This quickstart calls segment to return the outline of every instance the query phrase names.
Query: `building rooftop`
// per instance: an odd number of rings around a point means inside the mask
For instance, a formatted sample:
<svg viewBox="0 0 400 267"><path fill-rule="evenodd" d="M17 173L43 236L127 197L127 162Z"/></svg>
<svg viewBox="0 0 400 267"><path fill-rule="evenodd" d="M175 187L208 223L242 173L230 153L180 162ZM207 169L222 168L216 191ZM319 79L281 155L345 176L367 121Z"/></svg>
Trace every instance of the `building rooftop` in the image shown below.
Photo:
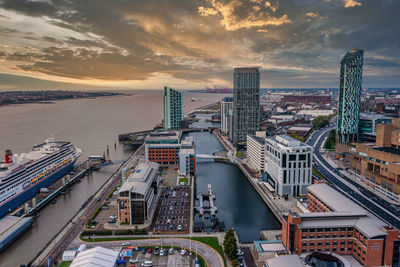
<svg viewBox="0 0 400 267"><path fill-rule="evenodd" d="M266 260L266 266L269 267L303 267L305 266L299 256L300 255L294 254L290 255L282 256L271 258Z"/></svg>
<svg viewBox="0 0 400 267"><path fill-rule="evenodd" d="M378 236L387 235L387 233L381 229L388 225L354 202L330 186L324 183L316 184L310 185L307 189L321 201L331 208L335 212L324 212L300 213L299 215L302 219L302 227L306 228L333 227L342 227L351 226L356 227L367 236L370 238Z"/></svg>
<svg viewBox="0 0 400 267"><path fill-rule="evenodd" d="M311 149L311 146L307 145L308 144L303 143L298 140L287 135L276 135L276 136L269 138L265 139L268 140L266 141L282 149L291 148L296 147L307 148Z"/></svg>
<svg viewBox="0 0 400 267"><path fill-rule="evenodd" d="M119 252L101 247L94 247L96 248L89 249L85 251L78 253L77 257L74 259L70 266L71 267L96 267L100 266L105 267L114 267L119 254Z"/></svg>
<svg viewBox="0 0 400 267"><path fill-rule="evenodd" d="M373 147L372 149L383 152L395 155L400 155L400 149L399 149L392 147Z"/></svg>
<svg viewBox="0 0 400 267"><path fill-rule="evenodd" d="M118 192L128 191L144 195L148 189L151 185L151 184L154 179L154 177L158 175L159 164L154 162L140 162L137 166L134 172L130 175L126 181L121 187Z"/></svg>
<svg viewBox="0 0 400 267"><path fill-rule="evenodd" d="M265 138L253 135L248 135L248 136L261 145L265 145Z"/></svg>
<svg viewBox="0 0 400 267"><path fill-rule="evenodd" d="M237 73L258 73L259 71L259 69L257 68L234 68L234 72Z"/></svg>
<svg viewBox="0 0 400 267"><path fill-rule="evenodd" d="M254 241L254 244L258 252L282 252L287 252L287 250L285 246L283 244L281 240L265 240L261 241Z"/></svg>
<svg viewBox="0 0 400 267"><path fill-rule="evenodd" d="M179 142L181 138L181 132L179 131L157 131L151 133L146 136L145 141L147 143L179 143Z"/></svg>

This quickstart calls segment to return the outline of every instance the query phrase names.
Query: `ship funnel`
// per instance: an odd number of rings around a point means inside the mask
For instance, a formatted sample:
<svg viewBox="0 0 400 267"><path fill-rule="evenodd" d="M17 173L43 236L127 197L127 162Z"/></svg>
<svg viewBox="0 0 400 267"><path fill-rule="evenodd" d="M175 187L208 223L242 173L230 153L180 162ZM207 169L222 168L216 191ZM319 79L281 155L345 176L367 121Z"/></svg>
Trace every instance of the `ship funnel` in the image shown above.
<svg viewBox="0 0 400 267"><path fill-rule="evenodd" d="M12 151L10 150L6 150L5 153L5 163L8 164L12 163L13 161Z"/></svg>

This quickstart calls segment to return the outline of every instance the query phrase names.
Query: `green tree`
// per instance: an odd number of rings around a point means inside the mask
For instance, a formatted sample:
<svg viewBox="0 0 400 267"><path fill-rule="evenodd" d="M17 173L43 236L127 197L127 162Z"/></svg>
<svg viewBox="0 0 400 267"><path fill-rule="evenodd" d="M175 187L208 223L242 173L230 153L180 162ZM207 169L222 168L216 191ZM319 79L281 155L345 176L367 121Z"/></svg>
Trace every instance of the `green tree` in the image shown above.
<svg viewBox="0 0 400 267"><path fill-rule="evenodd" d="M323 127L324 127L329 124L329 117L327 116L316 116L318 117L314 118L313 123L313 128L315 129L319 129Z"/></svg>
<svg viewBox="0 0 400 267"><path fill-rule="evenodd" d="M227 256L232 260L236 259L237 255L237 242L233 229L230 229L226 232L223 244L224 246L224 250Z"/></svg>

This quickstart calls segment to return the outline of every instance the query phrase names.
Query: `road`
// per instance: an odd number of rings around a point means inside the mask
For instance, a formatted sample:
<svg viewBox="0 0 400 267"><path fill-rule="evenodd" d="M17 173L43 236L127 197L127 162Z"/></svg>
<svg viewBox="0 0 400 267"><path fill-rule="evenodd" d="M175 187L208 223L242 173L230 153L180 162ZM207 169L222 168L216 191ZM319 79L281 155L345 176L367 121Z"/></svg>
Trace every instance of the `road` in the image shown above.
<svg viewBox="0 0 400 267"><path fill-rule="evenodd" d="M314 161L315 159L314 167L341 191L375 215L388 223L400 229L399 211L389 203L383 199L366 189L350 178L340 173L338 169L329 164L322 155L320 149L326 137L333 128L332 126L315 132L307 142L310 145L314 147Z"/></svg>
<svg viewBox="0 0 400 267"><path fill-rule="evenodd" d="M187 249L187 250L191 249L196 252L204 258L207 263L207 266L225 266L222 258L218 252L209 246L203 243L196 241L187 239L179 238L163 238L161 245L161 239L142 239L129 241L131 246L166 246L176 246ZM124 241L112 241L108 242L95 242L96 246L106 247L110 248L114 247L121 246ZM89 242L90 243L85 243L89 246L94 244Z"/></svg>

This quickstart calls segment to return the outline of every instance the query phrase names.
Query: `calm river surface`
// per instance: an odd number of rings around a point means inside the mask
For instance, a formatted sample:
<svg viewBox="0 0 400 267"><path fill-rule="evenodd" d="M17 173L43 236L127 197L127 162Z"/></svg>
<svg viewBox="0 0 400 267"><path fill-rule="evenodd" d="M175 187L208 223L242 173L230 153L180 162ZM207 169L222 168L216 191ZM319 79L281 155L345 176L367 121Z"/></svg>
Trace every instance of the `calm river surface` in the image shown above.
<svg viewBox="0 0 400 267"><path fill-rule="evenodd" d="M33 145L43 142L47 137L52 136L59 140L68 140L83 150L81 161L91 154L103 154L108 144L110 148L110 158L114 160L124 159L129 156L129 152L125 152L118 144L115 150L114 145L120 133L132 132L150 129L162 120L162 91L155 92L136 92L130 96L123 96L57 101L52 104L35 104L13 105L0 107L0 155L6 149L12 149L14 153L22 153L30 151ZM227 227L233 227L238 231L242 241L249 241L258 239L258 232L262 229L274 229L278 227L278 223L237 167L208 161L199 160L197 164L197 189L205 192L209 183L213 184L213 190L217 196L218 218L226 223ZM56 204L51 204L42 210L33 227L13 244L0 254L0 266L17 266L28 263L79 209L89 196L95 192L119 166L108 166L94 173L92 177L82 179L81 183L75 186L70 193L58 197ZM226 95L222 94L206 94L184 93L185 112L218 101ZM204 154L222 150L221 146L212 134L206 133L192 133L195 139L197 152ZM217 124L204 122L204 116L201 121L196 124L201 127ZM195 102L189 101L195 97Z"/></svg>
<svg viewBox="0 0 400 267"><path fill-rule="evenodd" d="M117 160L127 158L129 154L120 147L114 148L114 144L120 133L132 132L150 129L162 120L162 91L155 92L134 92L134 95L58 101L51 104L29 104L4 106L0 107L0 153L1 161L4 161L3 150L9 149L18 154L30 151L33 145L43 142L47 137L52 136L59 140L67 140L82 149L81 162L91 154L103 154L108 144L110 148L110 159ZM50 204L40 212L40 216L35 222L33 228L20 237L17 241L0 254L0 267L17 266L28 263L49 241L79 209L89 196L96 192L119 166L109 166L94 173L91 178L84 178L80 184L76 185L70 193L59 197L54 205ZM225 94L204 94L184 93L185 112L198 107L219 101ZM195 102L190 101L194 96Z"/></svg>

